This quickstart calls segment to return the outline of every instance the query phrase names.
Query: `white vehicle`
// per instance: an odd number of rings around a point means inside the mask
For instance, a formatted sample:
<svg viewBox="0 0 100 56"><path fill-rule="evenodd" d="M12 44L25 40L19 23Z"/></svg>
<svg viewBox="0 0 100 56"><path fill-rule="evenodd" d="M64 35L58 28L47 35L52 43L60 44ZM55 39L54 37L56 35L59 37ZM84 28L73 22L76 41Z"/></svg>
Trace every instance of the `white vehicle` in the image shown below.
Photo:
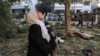
<svg viewBox="0 0 100 56"><path fill-rule="evenodd" d="M57 15L52 13L48 13L46 17L45 16L46 21L57 21L55 20L59 17Z"/></svg>

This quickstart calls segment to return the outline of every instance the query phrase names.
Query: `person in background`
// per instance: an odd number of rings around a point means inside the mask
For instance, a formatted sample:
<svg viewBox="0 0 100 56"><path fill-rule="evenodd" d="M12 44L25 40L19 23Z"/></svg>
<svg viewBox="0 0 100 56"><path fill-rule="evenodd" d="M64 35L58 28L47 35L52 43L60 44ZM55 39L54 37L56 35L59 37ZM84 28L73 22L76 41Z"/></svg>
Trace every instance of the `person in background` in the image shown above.
<svg viewBox="0 0 100 56"><path fill-rule="evenodd" d="M43 15L42 11L40 10L38 10L37 6L35 11L33 10L28 13L27 18L27 22L29 26L28 42L28 47L27 56L49 56L49 52L50 54L54 49L55 51L56 45L56 43L59 41L55 38L51 38L45 25L43 21L42 21L44 16ZM41 5L40 6L41 8Z"/></svg>
<svg viewBox="0 0 100 56"><path fill-rule="evenodd" d="M77 26L79 27L83 27L83 23L82 12L78 11L77 14L77 16L76 16L78 20L78 22Z"/></svg>

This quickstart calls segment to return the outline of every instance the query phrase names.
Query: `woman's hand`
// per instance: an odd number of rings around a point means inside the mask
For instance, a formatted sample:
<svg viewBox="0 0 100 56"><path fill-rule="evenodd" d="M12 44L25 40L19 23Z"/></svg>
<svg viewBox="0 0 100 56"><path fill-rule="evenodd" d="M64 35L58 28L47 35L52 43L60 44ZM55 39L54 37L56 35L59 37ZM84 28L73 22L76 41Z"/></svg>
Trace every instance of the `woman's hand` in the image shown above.
<svg viewBox="0 0 100 56"><path fill-rule="evenodd" d="M58 43L58 38L57 39L56 37L55 42Z"/></svg>

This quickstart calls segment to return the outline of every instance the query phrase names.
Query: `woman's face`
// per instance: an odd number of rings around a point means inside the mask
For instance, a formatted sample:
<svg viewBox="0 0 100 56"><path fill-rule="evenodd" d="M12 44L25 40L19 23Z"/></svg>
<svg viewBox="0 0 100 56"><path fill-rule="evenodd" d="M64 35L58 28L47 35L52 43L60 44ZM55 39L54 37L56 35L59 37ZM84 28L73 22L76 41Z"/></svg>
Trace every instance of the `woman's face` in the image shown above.
<svg viewBox="0 0 100 56"><path fill-rule="evenodd" d="M43 20L44 16L41 12L37 11L37 13L39 20Z"/></svg>

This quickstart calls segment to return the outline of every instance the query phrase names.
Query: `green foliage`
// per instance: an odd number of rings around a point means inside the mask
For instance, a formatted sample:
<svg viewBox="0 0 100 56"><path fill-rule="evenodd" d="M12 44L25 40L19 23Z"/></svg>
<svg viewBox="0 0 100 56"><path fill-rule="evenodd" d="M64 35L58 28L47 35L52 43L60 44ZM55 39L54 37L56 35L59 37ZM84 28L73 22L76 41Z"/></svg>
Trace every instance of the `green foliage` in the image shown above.
<svg viewBox="0 0 100 56"><path fill-rule="evenodd" d="M12 3L16 1L21 1L19 0L7 0L11 3Z"/></svg>
<svg viewBox="0 0 100 56"><path fill-rule="evenodd" d="M24 18L24 13L20 13L20 14L15 17L19 19Z"/></svg>
<svg viewBox="0 0 100 56"><path fill-rule="evenodd" d="M17 32L15 33L27 33L28 29L27 25L18 25L17 28Z"/></svg>
<svg viewBox="0 0 100 56"><path fill-rule="evenodd" d="M43 2L43 3L47 3L51 4L56 0L39 0Z"/></svg>
<svg viewBox="0 0 100 56"><path fill-rule="evenodd" d="M54 10L54 3L56 2L62 4L63 4L65 0L39 0L42 1L43 8L44 7L48 8L47 9L43 9L45 13L46 13L50 12ZM39 7L39 9L40 9L40 8Z"/></svg>
<svg viewBox="0 0 100 56"><path fill-rule="evenodd" d="M36 7L37 10L42 12L43 13L47 13L51 11L52 11L52 6L48 3L39 3L41 4L37 4Z"/></svg>
<svg viewBox="0 0 100 56"><path fill-rule="evenodd" d="M0 11L1 9L0 14L0 38L8 38L13 37L15 33L14 33L13 29L14 30L13 28L14 24L12 21L10 14L10 6L8 2L6 2L0 1Z"/></svg>
<svg viewBox="0 0 100 56"><path fill-rule="evenodd" d="M64 3L65 0L56 0L56 2L61 4Z"/></svg>

